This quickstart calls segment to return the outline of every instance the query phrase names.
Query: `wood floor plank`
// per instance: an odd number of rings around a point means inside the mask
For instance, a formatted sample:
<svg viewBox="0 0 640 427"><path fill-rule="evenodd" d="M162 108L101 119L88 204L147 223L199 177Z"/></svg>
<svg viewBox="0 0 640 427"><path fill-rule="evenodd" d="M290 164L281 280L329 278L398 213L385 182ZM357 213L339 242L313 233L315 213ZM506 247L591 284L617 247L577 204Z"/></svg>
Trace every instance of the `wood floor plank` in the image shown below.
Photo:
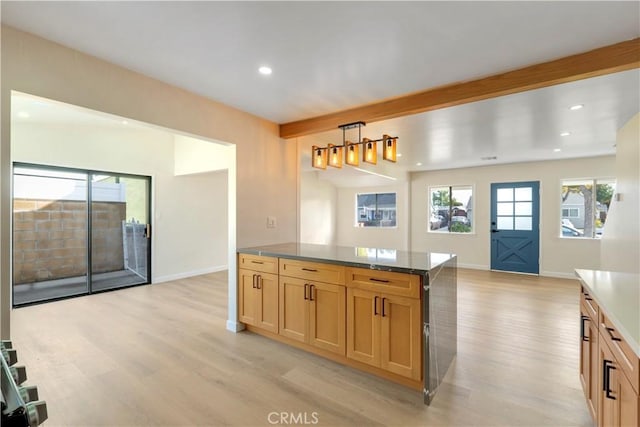
<svg viewBox="0 0 640 427"><path fill-rule="evenodd" d="M46 426L266 426L280 420L280 413L317 417L317 425L336 426L388 425L393 426L592 426L579 381L579 287L577 281L471 270L458 270L458 354L431 406L423 406L421 393L248 332L234 334L225 329L227 310L227 271L12 310L12 336L21 364L27 365L28 384L37 384L42 399L47 400L49 415Z"/></svg>

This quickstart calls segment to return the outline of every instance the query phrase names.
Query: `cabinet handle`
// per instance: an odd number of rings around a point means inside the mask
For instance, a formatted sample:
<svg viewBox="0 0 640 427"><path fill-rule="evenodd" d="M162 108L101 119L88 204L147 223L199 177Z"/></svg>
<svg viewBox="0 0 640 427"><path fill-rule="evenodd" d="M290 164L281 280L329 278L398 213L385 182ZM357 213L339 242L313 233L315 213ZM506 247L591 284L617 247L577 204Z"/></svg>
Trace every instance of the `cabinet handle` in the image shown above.
<svg viewBox="0 0 640 427"><path fill-rule="evenodd" d="M585 300L588 301L592 301L592 298L587 295L589 294L585 294Z"/></svg>
<svg viewBox="0 0 640 427"><path fill-rule="evenodd" d="M308 299L307 292L308 292L307 289L309 285L305 283L304 286L304 300L307 300Z"/></svg>
<svg viewBox="0 0 640 427"><path fill-rule="evenodd" d="M257 289L262 289L262 279L261 275L257 275L257 281L256 279L257 285Z"/></svg>
<svg viewBox="0 0 640 427"><path fill-rule="evenodd" d="M304 267L300 269L304 270L302 271L313 272L318 272L316 271L318 270L314 269Z"/></svg>
<svg viewBox="0 0 640 427"><path fill-rule="evenodd" d="M374 299L374 316L378 315L377 310L377 301L379 297L377 296L375 296Z"/></svg>
<svg viewBox="0 0 640 427"><path fill-rule="evenodd" d="M382 303L382 311L381 313L382 317L385 317L385 305L386 297L383 297L382 300L381 305Z"/></svg>
<svg viewBox="0 0 640 427"><path fill-rule="evenodd" d="M258 261L252 260L251 262L255 264L264 264L264 262L262 261Z"/></svg>
<svg viewBox="0 0 640 427"><path fill-rule="evenodd" d="M258 275L254 274L253 275L253 281L252 286L255 290L256 286L257 288L256 283L256 276Z"/></svg>
<svg viewBox="0 0 640 427"><path fill-rule="evenodd" d="M606 329L611 339L611 340L616 341L621 341L621 338L615 337L613 334L614 328L606 327Z"/></svg>
<svg viewBox="0 0 640 427"><path fill-rule="evenodd" d="M609 393L611 393L610 386L610 371L616 369L611 360L604 359L603 362L603 391L605 391L605 397L615 401L617 399Z"/></svg>
<svg viewBox="0 0 640 427"><path fill-rule="evenodd" d="M384 283L388 283L391 281L387 280L381 279L371 277L371 278L368 279L371 281L372 281Z"/></svg>
<svg viewBox="0 0 640 427"><path fill-rule="evenodd" d="M589 317L588 316L582 315L581 318L581 329L580 334L581 332L581 337L582 341L588 342L589 340L590 339L586 336L585 335L585 321L589 321Z"/></svg>
<svg viewBox="0 0 640 427"><path fill-rule="evenodd" d="M309 288L309 301L314 301L313 294L313 290L314 292L315 285L311 284Z"/></svg>

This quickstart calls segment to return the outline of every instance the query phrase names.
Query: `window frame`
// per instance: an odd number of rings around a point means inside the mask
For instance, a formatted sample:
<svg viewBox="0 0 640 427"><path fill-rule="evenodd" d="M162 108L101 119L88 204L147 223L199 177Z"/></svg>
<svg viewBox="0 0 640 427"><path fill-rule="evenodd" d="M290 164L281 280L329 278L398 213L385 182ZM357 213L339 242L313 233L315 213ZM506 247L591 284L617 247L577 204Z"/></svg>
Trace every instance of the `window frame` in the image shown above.
<svg viewBox="0 0 640 427"><path fill-rule="evenodd" d="M354 227L357 228L382 229L392 229L398 227L398 191L387 191L385 192L356 192L355 197L355 218ZM392 194L394 195L395 204L394 209L395 213L394 218L394 225L365 225L361 223L360 207L358 201L359 196L368 195L374 195L376 201L375 210L377 214L378 208L378 196ZM377 220L382 221L383 219ZM366 215L364 219L366 220Z"/></svg>
<svg viewBox="0 0 640 427"><path fill-rule="evenodd" d="M601 238L602 233L598 234L595 213L598 212L597 187L599 185L607 184L613 186L612 201L615 196L617 188L617 181L615 177L600 177L566 178L560 179L560 200L559 219L557 228L559 238L563 239L578 240L596 240ZM581 236L575 236L563 235L563 219L572 219L579 218L586 216L586 211L584 206L573 204L567 205L567 207L563 207L562 194L563 187L567 186L571 182L590 182L594 190L592 212L594 212L594 217L593 234L590 236L584 234L584 226L580 229L575 227L578 231L583 233ZM578 216L563 216L563 210L568 210L577 209ZM606 226L606 218L602 228L603 233ZM609 210L611 201L607 207L607 215Z"/></svg>
<svg viewBox="0 0 640 427"><path fill-rule="evenodd" d="M476 235L475 218L475 208L476 202L475 198L476 192L475 184L450 184L448 185L429 185L428 188L427 198L428 210L427 215L427 232L442 235ZM468 232L450 231L451 226L449 222L447 231L436 230L432 230L430 226L430 221L433 214L440 214L433 211L432 196L432 190L439 190L449 188L449 196L450 202L453 199L453 192L457 189L470 189L472 202L471 207L472 216L469 225L472 229ZM454 207L449 203L449 213L451 214Z"/></svg>

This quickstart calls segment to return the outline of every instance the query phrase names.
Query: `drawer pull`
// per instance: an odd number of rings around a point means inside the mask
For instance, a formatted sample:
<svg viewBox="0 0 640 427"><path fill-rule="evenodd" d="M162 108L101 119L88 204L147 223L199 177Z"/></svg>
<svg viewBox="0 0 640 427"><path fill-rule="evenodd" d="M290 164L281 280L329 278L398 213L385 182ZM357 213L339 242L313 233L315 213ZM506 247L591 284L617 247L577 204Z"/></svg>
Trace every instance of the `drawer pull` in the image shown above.
<svg viewBox="0 0 640 427"><path fill-rule="evenodd" d="M255 264L264 264L264 262L262 261L258 261L252 260L251 262Z"/></svg>
<svg viewBox="0 0 640 427"><path fill-rule="evenodd" d="M372 277L368 279L371 281L372 281L384 283L388 283L390 282L389 280L374 278Z"/></svg>
<svg viewBox="0 0 640 427"><path fill-rule="evenodd" d="M588 342L590 340L589 339L585 334L585 321L589 321L589 317L587 316L582 315L581 318L581 329L580 334L581 332L581 337L582 341Z"/></svg>
<svg viewBox="0 0 640 427"><path fill-rule="evenodd" d="M621 341L621 338L615 337L613 334L614 328L606 327L606 329L611 339L611 340L616 341Z"/></svg>
<svg viewBox="0 0 640 427"><path fill-rule="evenodd" d="M611 393L610 386L610 370L616 370L616 368L611 360L603 359L603 391L605 391L606 398L613 400L617 399L609 393Z"/></svg>
<svg viewBox="0 0 640 427"><path fill-rule="evenodd" d="M302 271L313 272L318 272L316 271L318 270L314 269L304 267L300 269L304 270Z"/></svg>

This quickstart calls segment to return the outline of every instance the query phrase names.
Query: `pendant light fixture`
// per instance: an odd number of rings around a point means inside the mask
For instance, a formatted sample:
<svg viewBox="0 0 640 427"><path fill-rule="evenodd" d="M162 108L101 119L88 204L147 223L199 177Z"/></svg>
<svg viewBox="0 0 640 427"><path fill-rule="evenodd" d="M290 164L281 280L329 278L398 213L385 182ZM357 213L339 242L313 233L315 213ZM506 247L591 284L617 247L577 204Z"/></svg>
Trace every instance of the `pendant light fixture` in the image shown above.
<svg viewBox="0 0 640 427"><path fill-rule="evenodd" d="M330 144L326 147L312 146L312 167L325 170L328 165L337 168L341 168L343 163L343 154L344 156L344 163L351 166L358 166L360 146L362 146L362 161L366 163L377 164L377 143L382 141L382 152L384 161L396 162L397 158L397 141L398 137L392 137L386 134L380 139L373 140L366 138L361 138L361 127L366 125L365 122L361 121L338 126L343 130L343 141L342 145L338 145ZM346 140L346 130L358 128L358 142L351 142Z"/></svg>

